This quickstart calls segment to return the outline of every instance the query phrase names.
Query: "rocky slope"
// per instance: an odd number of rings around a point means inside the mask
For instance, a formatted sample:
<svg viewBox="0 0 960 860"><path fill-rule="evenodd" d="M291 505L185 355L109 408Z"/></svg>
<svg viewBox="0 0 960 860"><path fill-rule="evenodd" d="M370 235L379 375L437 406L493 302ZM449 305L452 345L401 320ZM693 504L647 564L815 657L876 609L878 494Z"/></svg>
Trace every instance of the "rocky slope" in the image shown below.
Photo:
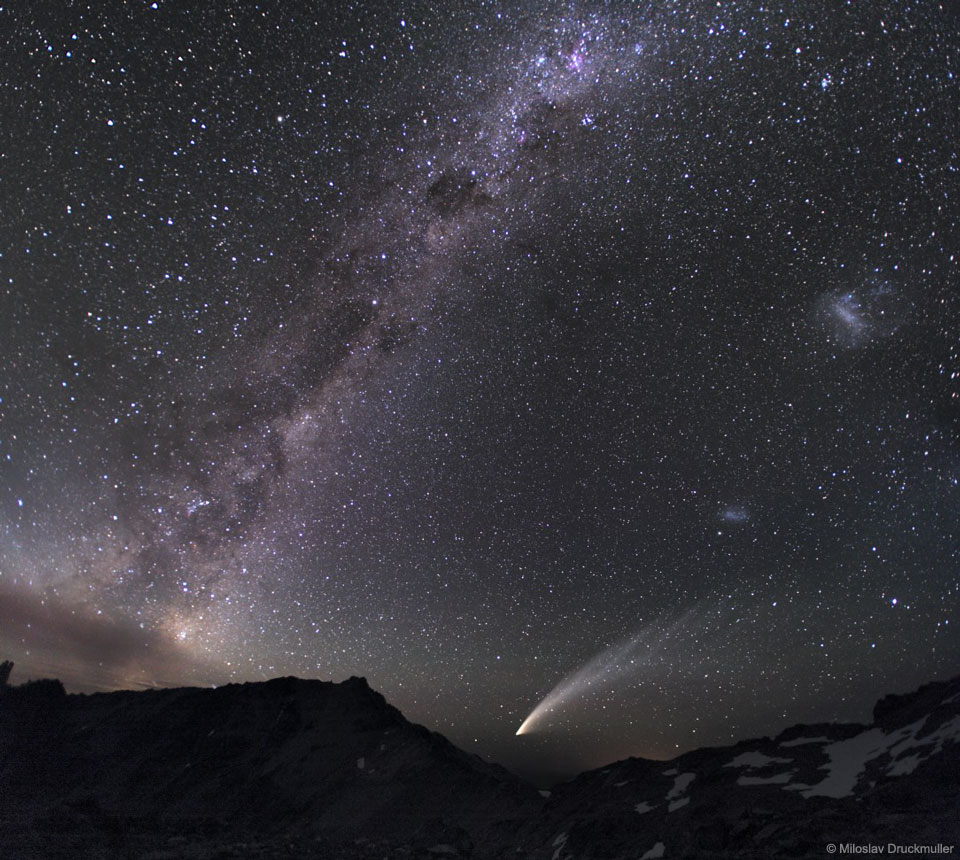
<svg viewBox="0 0 960 860"><path fill-rule="evenodd" d="M776 737L751 740L730 747L696 750L665 763L632 758L583 775L557 788L545 809L523 829L521 840L523 856L556 860L603 858L710 857L727 858L824 857L831 843L840 854L852 853L850 845L880 845L890 854L889 845L954 845L960 848L960 678L949 682L931 684L908 696L889 696L876 704L872 726L828 724L792 727Z"/></svg>
<svg viewBox="0 0 960 860"><path fill-rule="evenodd" d="M140 834L187 835L188 842L230 834L234 841L261 839L298 843L403 845L427 849L436 846L470 855L478 846L499 844L542 804L540 794L507 771L457 749L442 736L410 723L362 680L354 677L340 684L281 678L264 683L225 686L217 689L174 689L67 697L56 681L10 689L0 700L0 818L0 852L14 844L41 857L53 856L45 842L58 846L77 834L91 834L94 844L98 833L108 834L113 849L142 857Z"/></svg>
<svg viewBox="0 0 960 860"><path fill-rule="evenodd" d="M876 705L873 724L796 726L773 738L750 740L731 747L697 750L665 763L632 758L580 776L555 788L548 800L506 770L460 751L439 735L410 723L359 678L338 684L283 678L260 684L70 696L54 681L5 689L0 696L0 858L249 858L518 857L549 860L679 857L823 857L832 843L844 855L850 845L926 845L960 845L960 679L931 684L908 696L889 696Z"/></svg>

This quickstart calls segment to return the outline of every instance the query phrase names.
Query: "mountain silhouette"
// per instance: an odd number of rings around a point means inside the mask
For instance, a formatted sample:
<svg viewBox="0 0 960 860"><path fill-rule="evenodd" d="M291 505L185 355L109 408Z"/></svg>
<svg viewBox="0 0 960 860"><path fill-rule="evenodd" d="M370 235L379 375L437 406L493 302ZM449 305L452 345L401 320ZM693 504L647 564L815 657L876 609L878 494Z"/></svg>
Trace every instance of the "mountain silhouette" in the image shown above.
<svg viewBox="0 0 960 860"><path fill-rule="evenodd" d="M630 759L585 773L544 793L504 769L458 749L439 734L411 723L360 677L336 683L288 678L207 689L185 688L69 696L57 680L0 687L0 858L269 858L538 858L562 860L676 857L822 857L831 843L843 854L860 845L901 845L946 846L960 844L960 679L930 684L911 694L885 697L877 704L872 725L828 724L792 727L774 738L753 739L729 747L694 750L668 762Z"/></svg>

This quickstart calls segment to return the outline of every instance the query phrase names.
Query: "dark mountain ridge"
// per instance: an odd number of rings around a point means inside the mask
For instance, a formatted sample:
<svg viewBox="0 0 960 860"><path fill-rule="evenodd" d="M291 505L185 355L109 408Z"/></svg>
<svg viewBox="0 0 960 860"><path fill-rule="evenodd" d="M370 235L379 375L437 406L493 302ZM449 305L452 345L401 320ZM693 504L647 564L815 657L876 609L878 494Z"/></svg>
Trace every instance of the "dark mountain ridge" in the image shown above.
<svg viewBox="0 0 960 860"><path fill-rule="evenodd" d="M180 857L525 857L551 859L674 857L822 857L827 845L913 843L935 846L960 844L960 679L930 684L911 694L885 697L875 706L873 725L831 724L792 727L774 738L749 739L730 747L694 750L668 762L629 759L583 774L555 788L549 798L505 769L459 750L440 735L408 721L361 677L339 683L281 678L206 689L186 688L69 696L55 680L0 690L0 857L132 857L158 859Z"/></svg>
<svg viewBox="0 0 960 860"><path fill-rule="evenodd" d="M884 697L874 708L872 725L830 723L792 726L775 737L746 740L728 747L697 749L666 762L630 759L588 772L555 789L548 805L521 830L531 859L705 857L727 858L822 857L833 848L840 853L862 853L852 846L876 846L891 854L890 845L960 846L960 678L928 684L912 694Z"/></svg>
<svg viewBox="0 0 960 860"><path fill-rule="evenodd" d="M361 838L403 843L447 844L471 852L475 840L499 837L541 804L539 793L502 768L459 750L440 735L409 722L359 677L339 684L279 677L268 682L222 686L214 689L183 688L67 696L57 682L9 689L0 701L0 819L9 832L10 822L36 820L35 833L54 826L67 829L76 816L96 829L102 823L130 832L245 833L347 842Z"/></svg>

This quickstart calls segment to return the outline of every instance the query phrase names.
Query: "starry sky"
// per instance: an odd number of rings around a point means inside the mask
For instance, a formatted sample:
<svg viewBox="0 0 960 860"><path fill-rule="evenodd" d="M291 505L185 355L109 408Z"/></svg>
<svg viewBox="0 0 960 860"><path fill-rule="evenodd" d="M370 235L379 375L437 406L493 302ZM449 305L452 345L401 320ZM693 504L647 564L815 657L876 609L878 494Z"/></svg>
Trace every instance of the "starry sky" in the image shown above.
<svg viewBox="0 0 960 860"><path fill-rule="evenodd" d="M632 754L657 757L774 731L800 720L864 719L878 695L960 672L960 146L960 11L950 2L613 2L223 2L101 1L0 5L0 282L0 655L16 661L15 677L58 676L74 691L254 680L289 674L335 680L362 674L407 716L525 774L568 773ZM516 731L545 697L532 730Z"/></svg>

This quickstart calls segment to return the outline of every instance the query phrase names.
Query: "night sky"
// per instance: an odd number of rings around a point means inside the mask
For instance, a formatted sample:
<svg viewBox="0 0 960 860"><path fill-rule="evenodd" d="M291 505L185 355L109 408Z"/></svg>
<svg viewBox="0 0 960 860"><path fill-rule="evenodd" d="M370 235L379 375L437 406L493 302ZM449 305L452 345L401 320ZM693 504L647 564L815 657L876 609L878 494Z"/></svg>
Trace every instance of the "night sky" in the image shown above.
<svg viewBox="0 0 960 860"><path fill-rule="evenodd" d="M877 696L960 672L960 10L950 2L543 2L96 2L0 5L0 337L0 656L16 661L13 680L55 675L75 691L255 680L288 674L334 680L361 674L410 718L522 773L566 773L629 755L658 757L778 730L799 720L864 719ZM516 730L559 684L521 736Z"/></svg>

